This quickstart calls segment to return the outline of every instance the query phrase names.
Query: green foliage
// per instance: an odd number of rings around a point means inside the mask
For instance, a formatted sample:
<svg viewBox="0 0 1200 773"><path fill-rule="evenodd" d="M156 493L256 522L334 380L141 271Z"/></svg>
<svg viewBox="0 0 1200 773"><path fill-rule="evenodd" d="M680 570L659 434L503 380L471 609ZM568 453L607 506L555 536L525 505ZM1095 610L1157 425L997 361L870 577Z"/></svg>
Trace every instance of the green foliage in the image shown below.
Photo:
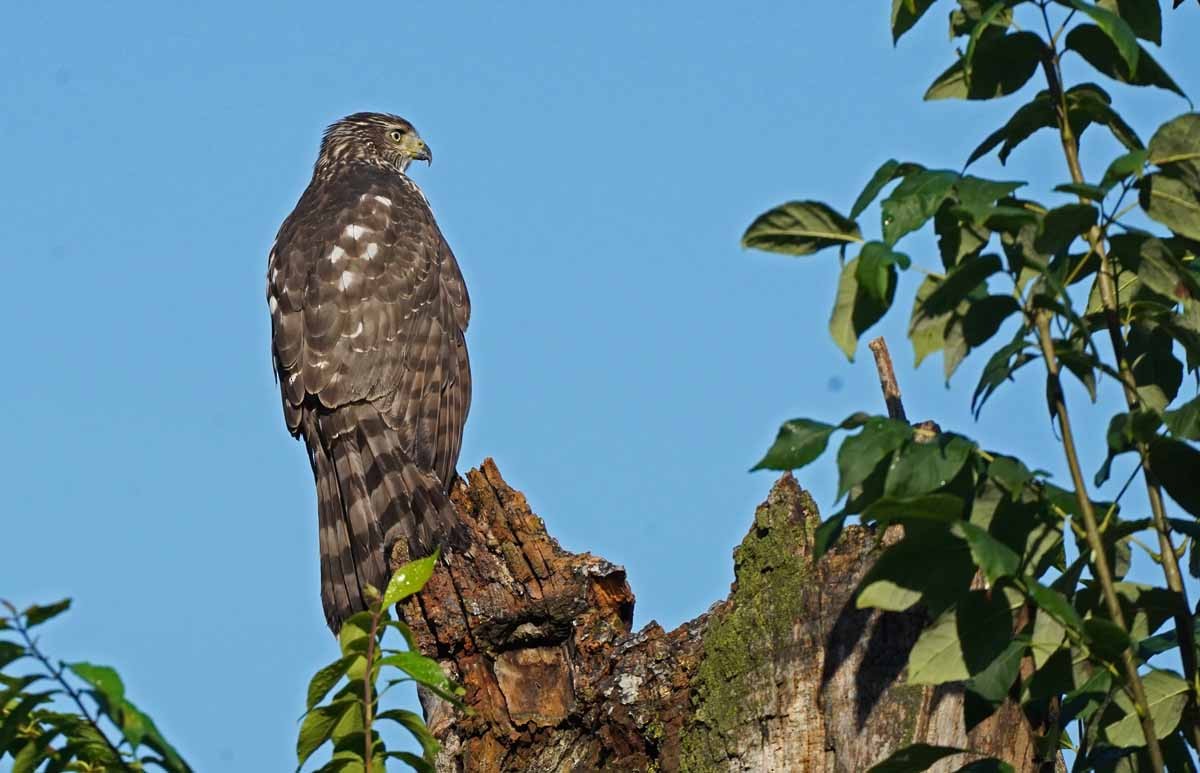
<svg viewBox="0 0 1200 773"><path fill-rule="evenodd" d="M35 605L21 611L7 601L1 602L8 614L0 617L0 759L11 758L14 773L69 770L90 771L136 771L159 770L175 773L187 773L192 770L161 733L153 721L126 697L124 684L115 668L84 662L52 662L39 647L32 630L69 610L69 598L49 605Z"/></svg>
<svg viewBox="0 0 1200 773"><path fill-rule="evenodd" d="M460 709L463 689L448 679L437 662L412 650L413 638L405 623L391 619L391 607L422 589L432 575L437 561L437 554L401 566L393 575L383 593L370 588L371 608L346 619L339 633L340 657L317 671L309 682L305 712L299 729L296 750L299 770L318 750L328 746L329 756L320 771L385 771L389 759L395 759L418 771L432 771L440 747L418 715L402 709L380 710L380 698L394 685L413 681ZM391 722L403 728L422 746L422 756L388 750L377 729L381 722ZM388 631L396 631L406 643L406 651L389 646Z"/></svg>
<svg viewBox="0 0 1200 773"><path fill-rule="evenodd" d="M1139 462L1112 502L1094 501L1078 474L1065 489L1020 460L990 450L960 434L916 428L893 419L857 413L837 425L802 417L787 422L756 469L799 469L819 459L839 431L848 431L836 451L840 508L816 530L816 560L833 548L851 516L871 525L905 524L903 536L887 545L861 582L856 605L900 612L921 604L931 620L910 653L906 679L915 684L960 683L966 691L964 726L971 727L1012 695L1045 733L1042 749L1060 749L1073 722L1077 769L1191 769L1187 747L1200 748L1194 615L1179 575L1179 558L1187 553L1192 576L1200 573L1200 407L1183 376L1200 370L1200 116L1189 112L1165 122L1146 145L1095 83L1064 84L1060 62L1069 51L1101 75L1130 87L1156 87L1183 96L1183 90L1138 41L1161 42L1162 14L1155 0L957 0L950 13L950 36L960 38L957 58L930 86L925 99L986 100L1022 91L1040 70L1042 87L969 154L968 165L997 152L1001 163L1042 130L1059 135L1064 171L1032 187L1078 200L1033 200L1024 182L988 179L892 158L875 170L845 217L831 206L812 201L785 205L760 216L743 237L744 245L787 254L807 254L830 245L864 242L856 257L843 264L829 329L835 344L852 359L860 337L889 312L915 263L899 243L932 226L939 253L915 287L908 328L916 364L940 350L947 381L974 350L989 350L971 400L975 414L1029 362L1044 361L1046 410L1064 440L1059 456L1079 468L1061 377L1077 379L1094 403L1103 389L1126 398L1128 410L1108 418L1107 457L1093 484L1108 484L1116 457L1133 454ZM1104 128L1125 150L1089 178L1080 164L1079 144L1093 125ZM915 771L962 750L916 745L898 751L872 770ZM1137 585L1123 580L1137 548L1163 567L1165 588ZM931 10L932 1L893 0L892 39L898 40ZM1140 476L1151 516L1125 520L1122 507ZM1147 663L1168 650L1181 655L1184 676ZM881 197L879 231L865 236L860 217ZM1138 207L1164 230L1151 233L1124 220ZM1000 760L975 760L961 770L1006 770ZM1032 422L1047 415L1032 407L1012 421ZM1171 501L1188 517L1166 517Z"/></svg>
<svg viewBox="0 0 1200 773"><path fill-rule="evenodd" d="M896 752L885 760L873 766L867 773L920 773L936 762L947 757L963 753L967 750L951 747L935 746L926 744L914 744Z"/></svg>
<svg viewBox="0 0 1200 773"><path fill-rule="evenodd" d="M119 673L111 667L87 662L52 662L39 648L31 630L67 611L70 599L21 611L7 602L0 602L9 614L0 616L0 760L11 759L13 773L75 771L161 771L188 773L192 770L159 730L153 720L129 700ZM462 688L449 681L436 662L413 651L413 635L402 622L391 619L389 608L419 591L432 575L437 555L406 564L393 575L383 594L374 592L372 609L349 618L339 633L341 656L311 677L297 742L298 768L328 743L331 755L320 771L385 771L389 759L417 771L432 771L439 747L419 715L397 708L379 711L379 699L391 686L412 681L461 709ZM393 722L413 736L422 747L422 755L387 750L377 730L380 722ZM395 631L407 642L408 650L384 646L387 631Z"/></svg>

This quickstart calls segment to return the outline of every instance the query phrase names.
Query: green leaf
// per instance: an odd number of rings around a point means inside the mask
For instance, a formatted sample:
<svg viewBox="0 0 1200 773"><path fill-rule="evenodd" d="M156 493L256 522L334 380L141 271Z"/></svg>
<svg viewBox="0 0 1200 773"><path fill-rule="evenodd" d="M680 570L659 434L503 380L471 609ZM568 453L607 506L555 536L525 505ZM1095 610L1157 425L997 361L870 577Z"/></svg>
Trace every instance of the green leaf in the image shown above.
<svg viewBox="0 0 1200 773"><path fill-rule="evenodd" d="M1103 468L1104 475L1097 474L1097 480L1107 480L1107 469L1113 458L1121 454L1135 450L1136 444L1153 440L1162 421L1158 414L1151 410L1140 409L1132 415L1128 413L1120 413L1113 416L1109 423L1106 435L1108 455Z"/></svg>
<svg viewBox="0 0 1200 773"><path fill-rule="evenodd" d="M907 269L911 264L911 260L904 253L895 252L882 242L874 241L865 244L859 254L856 272L856 279L859 286L874 303L890 304L889 292L895 280L895 265Z"/></svg>
<svg viewBox="0 0 1200 773"><path fill-rule="evenodd" d="M1161 45L1162 20L1159 0L1098 0L1098 5L1108 10L1116 13L1127 22L1137 37Z"/></svg>
<svg viewBox="0 0 1200 773"><path fill-rule="evenodd" d="M432 576L440 555L440 548L433 555L406 563L397 570L390 579L383 597L383 608L387 609L404 599L420 591Z"/></svg>
<svg viewBox="0 0 1200 773"><path fill-rule="evenodd" d="M891 158L879 167L863 190L856 199L849 214L849 220L855 220L870 205L887 184L894 180L923 169L923 167L917 164L899 162Z"/></svg>
<svg viewBox="0 0 1200 773"><path fill-rule="evenodd" d="M1138 645L1138 656L1145 661L1154 656L1175 648L1179 645L1177 630L1173 628L1164 633L1143 639ZM1185 522L1170 518L1172 526L1186 534L1185 530L1179 528L1180 524L1195 528L1200 528L1194 521ZM1200 640L1200 620L1196 620L1194 624L1194 639ZM1198 534L1188 534L1194 539L1200 538Z"/></svg>
<svg viewBox="0 0 1200 773"><path fill-rule="evenodd" d="M963 657L957 622L957 610L951 609L945 612L923 631L910 653L908 664L908 684L939 684L967 679L970 675ZM1005 641L1009 638L1006 632Z"/></svg>
<svg viewBox="0 0 1200 773"><path fill-rule="evenodd" d="M1182 182L1160 173L1148 175L1141 181L1138 201L1147 214L1176 233L1191 239L1200 239L1200 201L1193 190Z"/></svg>
<svg viewBox="0 0 1200 773"><path fill-rule="evenodd" d="M1031 644L1031 652L1036 669L1042 669L1047 662L1063 645L1066 635L1066 628L1050 614L1042 612L1036 615L1033 630Z"/></svg>
<svg viewBox="0 0 1200 773"><path fill-rule="evenodd" d="M1110 662L1116 662L1130 645L1130 638L1127 632L1120 626L1110 620L1094 617L1084 620L1083 629L1092 653Z"/></svg>
<svg viewBox="0 0 1200 773"><path fill-rule="evenodd" d="M913 27L916 23L932 5L935 0L893 0L891 22L893 42L897 42L903 34Z"/></svg>
<svg viewBox="0 0 1200 773"><path fill-rule="evenodd" d="M938 240L939 254L946 269L954 268L965 256L978 254L987 244L991 237L991 232L986 226L974 223L964 210L958 207L954 201L948 199L935 214L934 227Z"/></svg>
<svg viewBox="0 0 1200 773"><path fill-rule="evenodd" d="M119 675L114 668L84 662L64 663L64 665L104 697L110 707L114 709L121 706L124 701L125 688Z"/></svg>
<svg viewBox="0 0 1200 773"><path fill-rule="evenodd" d="M972 675L982 673L1002 655L1012 640L1012 616L1008 601L1004 594L997 592L971 591L958 607L942 613L929 628L924 631L910 652L908 667L908 683L913 684L938 684L966 679Z"/></svg>
<svg viewBox="0 0 1200 773"><path fill-rule="evenodd" d="M1011 12L1006 1L1001 0L991 4L980 16L971 31L964 59L965 72L968 83L971 81L975 62L975 55L976 49L981 39L994 39L984 36L994 32L991 22L1006 11Z"/></svg>
<svg viewBox="0 0 1200 773"><path fill-rule="evenodd" d="M868 571L855 598L856 608L876 608L889 611L904 611L920 601L930 613L936 615L956 600L975 574L975 568L967 545L940 524L918 521L907 521L903 540L887 547ZM930 556L938 556L938 561L930 561Z"/></svg>
<svg viewBox="0 0 1200 773"><path fill-rule="evenodd" d="M839 484L837 498L841 498L853 487L863 482L881 462L912 437L912 427L905 422L883 417L871 417L860 432L845 439L838 451Z"/></svg>
<svg viewBox="0 0 1200 773"><path fill-rule="evenodd" d="M824 203L813 201L793 201L772 209L761 215L751 224L742 237L742 246L768 251L799 256L815 253L825 248L863 240L858 225L852 220L846 218Z"/></svg>
<svg viewBox="0 0 1200 773"><path fill-rule="evenodd" d="M868 773L921 773L943 758L967 752L965 750L953 747L937 746L921 743L916 743L902 748L893 753L883 761L870 768Z"/></svg>
<svg viewBox="0 0 1200 773"><path fill-rule="evenodd" d="M30 715L39 705L49 702L53 697L56 691L21 693L14 704L4 705L4 714L0 716L0 751L8 750L19 730L24 727Z"/></svg>
<svg viewBox="0 0 1200 773"><path fill-rule="evenodd" d="M1175 302L1200 299L1200 284L1195 273L1175 257L1161 240L1155 239L1148 239L1143 242L1139 251L1139 258L1136 270L1139 281L1151 290Z"/></svg>
<svg viewBox="0 0 1200 773"><path fill-rule="evenodd" d="M847 513L842 512L834 515L822 522L814 532L812 559L814 563L820 560L836 543L842 532Z"/></svg>
<svg viewBox="0 0 1200 773"><path fill-rule="evenodd" d="M30 628L40 625L66 611L71 606L71 599L66 598L52 604L46 605L33 605L24 610L23 614L26 619L26 626Z"/></svg>
<svg viewBox="0 0 1200 773"><path fill-rule="evenodd" d="M934 316L954 310L967 296L970 292L983 284L990 276L1003 270L1003 263L998 255L988 254L966 259L947 274L944 280L936 283L932 292L925 299L921 310L928 316Z"/></svg>
<svg viewBox="0 0 1200 773"><path fill-rule="evenodd" d="M1003 651L989 664L982 670L975 674L966 684L967 688L989 702L998 703L1005 698L1018 676L1022 659L1028 646L1028 641L1022 637L1010 641Z"/></svg>
<svg viewBox="0 0 1200 773"><path fill-rule="evenodd" d="M1082 0L1069 0L1071 5L1092 18L1097 25L1112 42L1115 46L1117 51L1128 67L1129 72L1137 72L1138 68L1140 47L1137 42L1136 37L1129 25L1118 15L1110 11Z"/></svg>
<svg viewBox="0 0 1200 773"><path fill-rule="evenodd" d="M1077 136L1082 135L1084 129L1093 122L1105 126L1121 144L1130 150L1137 150L1143 147L1142 143L1136 132L1111 106L1111 99L1105 91L1094 84L1086 83L1069 89L1066 94L1069 120L1074 128Z"/></svg>
<svg viewBox="0 0 1200 773"><path fill-rule="evenodd" d="M925 94L925 100L954 98L963 99L989 99L1014 93L1027 83L1040 64L1044 44L1040 37L1032 32L1023 31L1010 34L981 39L977 45L969 80L966 73L965 59L961 59L936 78Z"/></svg>
<svg viewBox="0 0 1200 773"><path fill-rule="evenodd" d="M1190 204L1184 206L1190 209L1200 192L1200 114L1188 113L1171 120L1159 128L1152 138L1149 150L1149 160L1161 168L1161 175L1175 183L1176 195ZM1184 188L1191 192L1191 196L1184 195ZM1166 190L1168 196L1173 192Z"/></svg>
<svg viewBox="0 0 1200 773"><path fill-rule="evenodd" d="M1164 167L1174 164L1200 163L1200 113L1187 113L1165 123L1155 132L1148 146L1150 163Z"/></svg>
<svg viewBox="0 0 1200 773"><path fill-rule="evenodd" d="M871 418L865 413L856 413L847 418L836 427L809 419L802 418L790 420L782 425L775 441L763 459L751 471L762 469L783 470L792 470L802 468L816 459L824 452L831 434L837 429L853 429L864 425Z"/></svg>
<svg viewBox="0 0 1200 773"><path fill-rule="evenodd" d="M371 616L369 612L365 611L354 614L343 623L338 635L339 645L343 655L363 652L367 649L371 626Z"/></svg>
<svg viewBox="0 0 1200 773"><path fill-rule="evenodd" d="M1096 383L1094 369L1101 366L1099 362L1091 353L1084 350L1084 341L1082 337L1077 337L1070 341L1055 340L1055 352L1062 365L1083 384L1093 403L1097 398Z"/></svg>
<svg viewBox="0 0 1200 773"><path fill-rule="evenodd" d="M986 401L1002 383L1012 379L1014 372L1037 357L1026 351L1030 345L1023 339L1028 330L1023 326L1014 337L1013 341L995 352L983 369L978 383L972 397L971 409L977 420Z"/></svg>
<svg viewBox="0 0 1200 773"><path fill-rule="evenodd" d="M1196 397L1176 410L1165 411L1164 421L1171 434L1177 438L1183 439L1196 440L1200 439L1200 397Z"/></svg>
<svg viewBox="0 0 1200 773"><path fill-rule="evenodd" d="M954 183L954 194L962 211L968 213L974 222L982 224L994 209L997 201L1007 197L1027 183L1019 181L993 181L964 174Z"/></svg>
<svg viewBox="0 0 1200 773"><path fill-rule="evenodd" d="M945 344L945 330L952 313L930 314L925 311L925 304L928 298L943 281L927 275L919 287L915 297L913 309L911 314L908 334L913 346L915 359L914 367L918 367L929 354L943 349Z"/></svg>
<svg viewBox="0 0 1200 773"><path fill-rule="evenodd" d="M1012 604L1005 593L998 589L970 591L958 605L957 614L957 629L964 663L972 676L979 674L989 667L1003 654L1013 637Z"/></svg>
<svg viewBox="0 0 1200 773"><path fill-rule="evenodd" d="M983 572L990 585L993 585L1001 579L1018 573L1020 566L1020 557L1009 547L995 538L985 530L968 521L962 521L954 524L952 531L966 541L970 549L974 562Z"/></svg>
<svg viewBox="0 0 1200 773"><path fill-rule="evenodd" d="M1187 367L1189 372L1195 372L1200 366L1200 301L1185 300L1183 304L1183 312L1178 314L1168 314L1165 319L1161 319L1162 326L1171 337L1183 346L1186 356Z"/></svg>
<svg viewBox="0 0 1200 773"><path fill-rule="evenodd" d="M41 764L54 755L54 750L50 748L50 744L59 733L57 730L51 730L27 741L13 757L11 769L11 773L34 773Z"/></svg>
<svg viewBox="0 0 1200 773"><path fill-rule="evenodd" d="M769 469L774 470L790 470L802 468L818 458L826 448L830 437L835 430L835 426L809 419L799 418L787 421L781 426L775 441L762 459L751 470Z"/></svg>
<svg viewBox="0 0 1200 773"><path fill-rule="evenodd" d="M1014 768L1009 764L997 758L992 757L971 762L957 769L954 773L1014 773Z"/></svg>
<svg viewBox="0 0 1200 773"><path fill-rule="evenodd" d="M999 146L1001 148L998 157L1004 165L1012 151L1023 142L1039 130L1056 126L1055 107L1048 91L1040 91L1029 103L1018 108L1004 126L992 133L980 143L971 154L966 163L967 167Z"/></svg>
<svg viewBox="0 0 1200 773"><path fill-rule="evenodd" d="M1187 701L1188 683L1173 672L1157 669L1153 669L1141 677L1157 737L1162 740L1172 733L1178 724ZM1139 719L1133 706L1123 691L1118 690L1115 694L1115 702L1125 711L1125 716L1118 721L1108 725L1104 730L1108 739L1113 745L1121 747L1141 747L1146 745Z"/></svg>
<svg viewBox="0 0 1200 773"><path fill-rule="evenodd" d="M888 470L884 491L886 495L899 498L910 497L928 493L944 486L956 476L975 450L975 444L958 435L942 434L928 442L911 442L904 445L900 452L894 456Z"/></svg>
<svg viewBox="0 0 1200 773"><path fill-rule="evenodd" d="M11 663L17 660L29 656L27 650L22 646L14 642L0 640L0 669L2 669Z"/></svg>
<svg viewBox="0 0 1200 773"><path fill-rule="evenodd" d="M1086 183L1068 183L1058 185L1054 187L1054 191L1076 195L1097 203L1101 202L1106 198L1109 188Z"/></svg>
<svg viewBox="0 0 1200 773"><path fill-rule="evenodd" d="M907 497L884 496L878 499L863 510L861 517L865 522L887 522L895 520L921 519L947 523L955 521L962 516L965 504L960 497L943 492Z"/></svg>
<svg viewBox="0 0 1200 773"><path fill-rule="evenodd" d="M1065 48L1076 52L1098 71L1119 82L1137 86L1153 86L1174 92L1186 98L1186 94L1150 55L1145 49L1133 44L1137 49L1137 69L1131 69L1124 56L1105 32L1095 25L1083 24L1075 27L1066 37Z"/></svg>
<svg viewBox="0 0 1200 773"><path fill-rule="evenodd" d="M831 337L848 358L853 361L858 339L864 332L881 319L890 306L896 288L896 269L888 266L888 290L884 301L878 301L860 287L857 278L858 259L853 259L844 266L840 276L834 308L829 323Z"/></svg>
<svg viewBox="0 0 1200 773"><path fill-rule="evenodd" d="M988 467L988 476L1015 497L1020 496L1024 487L1033 479L1033 475L1022 461L1013 457L996 454Z"/></svg>
<svg viewBox="0 0 1200 773"><path fill-rule="evenodd" d="M1174 355L1174 343L1164 326L1154 329L1148 329L1140 325L1135 324L1130 327L1127 339L1127 352L1139 396L1146 405L1157 412L1162 412L1177 394L1183 380L1183 366Z"/></svg>
<svg viewBox="0 0 1200 773"><path fill-rule="evenodd" d="M1052 616L1060 623L1071 630L1082 631L1083 624L1078 614L1062 594L1057 591L1042 585L1035 580L1027 577L1023 582L1027 594L1041 610Z"/></svg>
<svg viewBox="0 0 1200 773"><path fill-rule="evenodd" d="M971 34L975 31L979 21L987 14L990 19L990 28L979 35L1000 35L1012 25L1013 14L1011 8L1005 8L996 14L989 14L994 4L989 0L958 0L959 8L950 13L950 34L951 38Z"/></svg>
<svg viewBox="0 0 1200 773"><path fill-rule="evenodd" d="M445 674L437 662L416 652L399 652L390 654L377 661L377 665L380 669L386 666L397 668L419 683L452 700L456 700L459 689Z"/></svg>
<svg viewBox="0 0 1200 773"><path fill-rule="evenodd" d="M970 306L963 321L963 332L968 345L974 348L983 345L996 334L1007 318L1021 310L1020 305L1012 295L990 295L984 298L970 302Z"/></svg>
<svg viewBox="0 0 1200 773"><path fill-rule="evenodd" d="M1150 446L1150 465L1155 476L1166 490L1173 500L1193 516L1200 517L1200 486L1196 486L1200 478L1200 452L1186 442L1166 437L1158 437Z"/></svg>
<svg viewBox="0 0 1200 773"><path fill-rule="evenodd" d="M407 764L417 773L435 773L435 767L420 757L410 752L401 752L388 751L385 756L389 759L395 759L400 760Z"/></svg>
<svg viewBox="0 0 1200 773"><path fill-rule="evenodd" d="M401 709L393 709L379 713L378 720L395 722L408 730L421 744L425 760L431 762L435 761L440 748L439 744L429 731L423 719L414 712Z"/></svg>
<svg viewBox="0 0 1200 773"><path fill-rule="evenodd" d="M1117 183L1135 174L1140 179L1148 157L1148 151L1143 149L1128 152L1118 157L1111 162L1102 179L1101 187L1109 189Z"/></svg>
<svg viewBox="0 0 1200 773"><path fill-rule="evenodd" d="M310 710L319 703L347 672L355 661L362 660L364 656L357 654L352 654L343 657L319 670L310 681L307 692L306 709Z"/></svg>
<svg viewBox="0 0 1200 773"><path fill-rule="evenodd" d="M943 201L949 196L959 175L951 170L927 170L923 169L907 175L903 180L882 203L882 223L884 240L889 245L893 245L904 235L918 229L934 215Z"/></svg>
<svg viewBox="0 0 1200 773"><path fill-rule="evenodd" d="M302 722L297 742L297 771L316 750L330 739L335 727L343 717L352 712L360 711L360 702L347 698L328 705L317 707L306 714Z"/></svg>
<svg viewBox="0 0 1200 773"><path fill-rule="evenodd" d="M1055 255L1068 248L1074 240L1086 232L1098 222L1098 212L1095 207L1089 204L1076 203L1062 206L1049 211L1044 217L1040 231L1035 241L1035 248L1040 254Z"/></svg>

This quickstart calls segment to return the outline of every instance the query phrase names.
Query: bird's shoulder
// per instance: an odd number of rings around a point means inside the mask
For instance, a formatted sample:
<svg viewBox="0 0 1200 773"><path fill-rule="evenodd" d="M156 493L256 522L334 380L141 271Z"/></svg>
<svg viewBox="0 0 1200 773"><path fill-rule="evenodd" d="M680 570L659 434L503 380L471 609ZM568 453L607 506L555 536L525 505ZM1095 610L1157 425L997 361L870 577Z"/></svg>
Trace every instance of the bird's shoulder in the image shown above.
<svg viewBox="0 0 1200 773"><path fill-rule="evenodd" d="M350 164L326 174L315 174L292 211L282 224L277 242L286 243L298 238L310 242L323 236L336 235L337 231L352 223L367 224L364 219L372 220L375 227L386 227L393 224L416 228L436 227L428 202L416 184L408 178L367 164Z"/></svg>

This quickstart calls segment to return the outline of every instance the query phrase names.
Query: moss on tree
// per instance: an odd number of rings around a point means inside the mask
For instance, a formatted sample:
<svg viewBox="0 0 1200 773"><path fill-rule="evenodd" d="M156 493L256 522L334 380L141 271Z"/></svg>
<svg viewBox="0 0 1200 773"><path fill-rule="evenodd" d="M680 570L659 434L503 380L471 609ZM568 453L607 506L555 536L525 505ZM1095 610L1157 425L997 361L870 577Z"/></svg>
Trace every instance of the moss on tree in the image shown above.
<svg viewBox="0 0 1200 773"><path fill-rule="evenodd" d="M792 642L791 627L802 610L805 590L810 577L808 554L814 526L819 520L816 507L808 494L794 487L777 486L755 515L755 526L734 553L736 581L725 611L714 616L704 637L702 658L693 680L694 714L681 739L681 770L703 771L736 754L740 729L762 715L763 702L772 691L778 655Z"/></svg>

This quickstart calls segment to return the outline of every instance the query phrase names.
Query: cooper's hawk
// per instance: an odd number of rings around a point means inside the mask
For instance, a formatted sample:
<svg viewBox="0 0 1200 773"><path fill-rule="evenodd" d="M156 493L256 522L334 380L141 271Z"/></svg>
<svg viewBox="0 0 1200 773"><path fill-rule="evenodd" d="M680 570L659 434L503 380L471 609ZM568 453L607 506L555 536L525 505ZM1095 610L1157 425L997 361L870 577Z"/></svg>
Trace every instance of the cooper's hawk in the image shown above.
<svg viewBox="0 0 1200 773"><path fill-rule="evenodd" d="M310 184L281 227L269 257L267 293L273 332L273 358L288 429L307 444L317 489L322 601L329 626L336 632L347 617L365 608L364 590L368 584L382 590L388 576L387 555L395 541L405 540L414 557L428 553L455 528L456 516L447 494L453 479L470 398L470 372L464 337L471 308L462 275L422 192L405 173L412 160L432 161L429 148L406 120L392 115L359 112L335 123L326 130Z"/></svg>

